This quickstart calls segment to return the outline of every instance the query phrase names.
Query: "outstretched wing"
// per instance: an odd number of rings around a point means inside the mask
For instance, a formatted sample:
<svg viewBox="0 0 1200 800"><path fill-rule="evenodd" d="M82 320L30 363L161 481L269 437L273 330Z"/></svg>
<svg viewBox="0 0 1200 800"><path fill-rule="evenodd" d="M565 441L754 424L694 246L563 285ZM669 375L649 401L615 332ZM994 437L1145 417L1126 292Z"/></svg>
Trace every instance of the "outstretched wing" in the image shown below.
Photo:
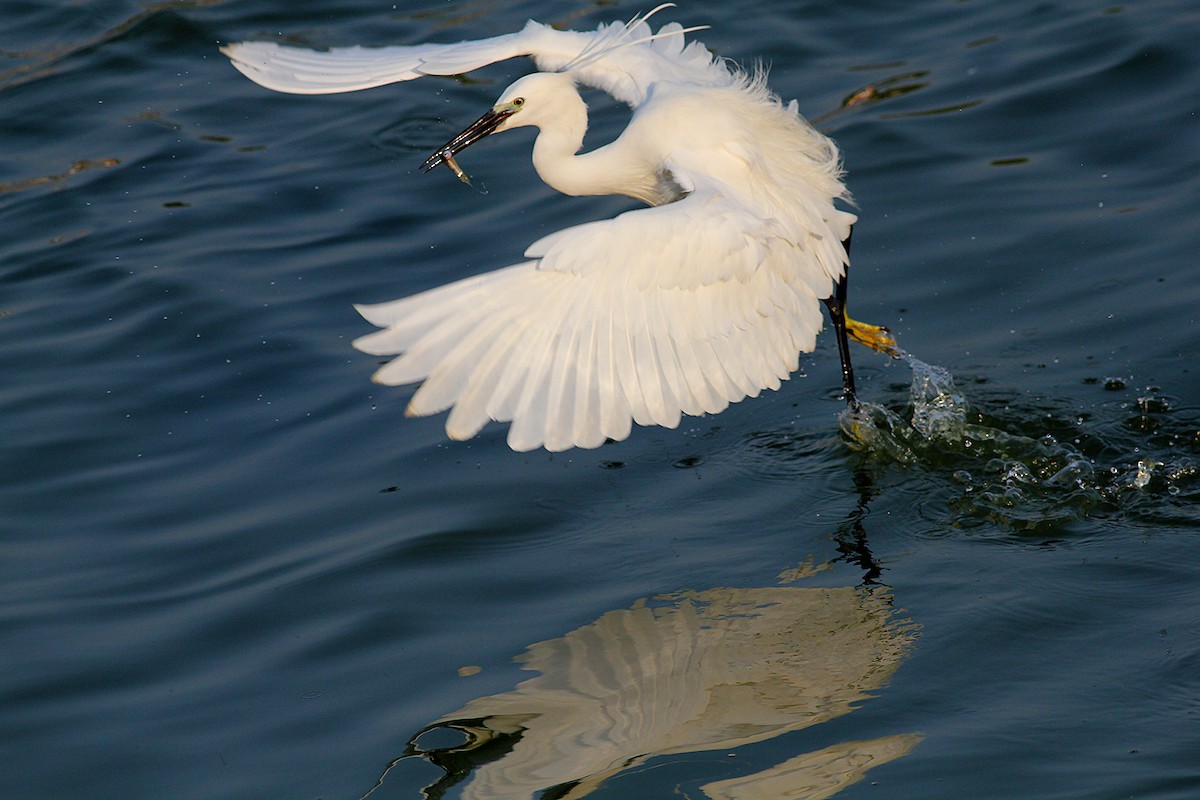
<svg viewBox="0 0 1200 800"><path fill-rule="evenodd" d="M640 104L655 81L688 77L710 79L729 75L698 41L684 47L683 34L700 28L685 29L672 22L653 35L645 21L657 9L626 24L610 23L590 32L560 31L530 20L521 31L481 40L455 43L370 48L358 46L317 51L263 42L233 43L220 49L240 72L266 88L286 93L321 94L355 91L426 76L463 74L493 63L521 56L532 57L541 71L567 71L583 83L609 92L617 99L632 105Z"/></svg>
<svg viewBox="0 0 1200 800"><path fill-rule="evenodd" d="M522 31L477 41L370 48L359 46L320 51L284 46L267 42L247 42L231 44L220 49L238 70L264 87L283 92L302 94L322 94L355 91L426 76L462 74L492 63L538 52L556 52L560 58L569 59L583 47L586 34L558 31L531 21Z"/></svg>
<svg viewBox="0 0 1200 800"><path fill-rule="evenodd" d="M818 299L829 295L832 277L802 267L814 259L813 242L797 241L781 226L737 202L717 184L699 185L684 200L566 229L534 243L526 253L529 261L392 302L358 307L366 319L385 329L354 341L355 348L376 355L403 354L378 370L373 379L389 386L425 381L409 404L409 415L428 415L452 408L446 426L449 437L462 440L474 435L490 420L513 422L507 440L513 449L593 447L629 436L633 422L675 428L684 414L718 413L732 403L778 386L798 367L798 353L812 350L823 320Z"/></svg>

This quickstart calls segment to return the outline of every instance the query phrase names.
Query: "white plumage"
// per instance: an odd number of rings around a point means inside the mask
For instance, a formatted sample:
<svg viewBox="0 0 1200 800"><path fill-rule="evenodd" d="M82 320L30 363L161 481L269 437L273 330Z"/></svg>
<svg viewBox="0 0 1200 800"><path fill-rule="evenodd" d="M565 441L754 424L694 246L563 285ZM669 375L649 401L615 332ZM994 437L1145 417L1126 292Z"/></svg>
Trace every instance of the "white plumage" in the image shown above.
<svg viewBox="0 0 1200 800"><path fill-rule="evenodd" d="M426 162L431 169L490 132L527 125L538 126L533 163L544 182L568 195L625 194L651 206L560 231L529 245L526 261L392 302L357 307L367 320L384 329L354 341L366 353L399 356L378 370L373 380L392 385L422 382L407 410L415 416L451 410L445 427L451 439L471 438L490 420L512 423L507 440L513 449L592 447L628 437L633 423L677 427L682 415L712 414L787 379L822 327L821 304L844 278L849 258L843 244L856 217L833 204L846 196L837 147L767 89L762 74L749 75L714 57L697 41L684 46L684 28L671 23L652 36L644 15L625 25L613 23L591 32L558 31L531 21L521 32L456 44L308 51L265 43L234 44L223 49L238 69L263 86L280 91L313 94L356 90L433 74L459 74L512 56L532 56L540 71L512 83L489 113ZM626 129L614 142L580 155L588 115L576 84L600 88L635 110Z"/></svg>

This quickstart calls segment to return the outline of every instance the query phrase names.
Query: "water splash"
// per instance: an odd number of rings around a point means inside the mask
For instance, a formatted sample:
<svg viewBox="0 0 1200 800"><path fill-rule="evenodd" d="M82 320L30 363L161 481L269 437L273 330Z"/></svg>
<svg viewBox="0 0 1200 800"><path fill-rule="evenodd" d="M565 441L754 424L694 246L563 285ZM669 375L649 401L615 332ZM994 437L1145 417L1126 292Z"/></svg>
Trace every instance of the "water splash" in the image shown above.
<svg viewBox="0 0 1200 800"><path fill-rule="evenodd" d="M1195 430L1183 435L1184 448L1175 446L1181 437L1146 439L1143 429L1158 430L1169 404L1139 398L1134 407L1137 415L1126 423L1124 436L1102 435L1099 430L1088 430L1084 416L1065 436L1047 432L1046 414L1038 412L1006 420L972 408L948 371L903 353L898 356L914 373L905 406L895 409L866 402L843 412L838 421L851 446L875 458L943 473L959 494L947 499L954 525L963 526L988 522L1019 529L1036 529L1083 517L1119 513L1170 514L1200 520L1194 505L1200 498L1200 463L1182 450L1200 451Z"/></svg>

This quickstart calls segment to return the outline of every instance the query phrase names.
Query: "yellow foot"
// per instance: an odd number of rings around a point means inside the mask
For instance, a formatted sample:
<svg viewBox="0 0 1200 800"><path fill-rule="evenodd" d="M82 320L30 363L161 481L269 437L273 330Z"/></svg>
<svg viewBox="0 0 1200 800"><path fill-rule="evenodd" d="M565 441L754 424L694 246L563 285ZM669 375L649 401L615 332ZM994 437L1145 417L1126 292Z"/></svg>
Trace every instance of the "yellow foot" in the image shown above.
<svg viewBox="0 0 1200 800"><path fill-rule="evenodd" d="M845 319L848 336L858 342L870 348L895 358L900 358L903 354L888 328L860 322L847 316Z"/></svg>

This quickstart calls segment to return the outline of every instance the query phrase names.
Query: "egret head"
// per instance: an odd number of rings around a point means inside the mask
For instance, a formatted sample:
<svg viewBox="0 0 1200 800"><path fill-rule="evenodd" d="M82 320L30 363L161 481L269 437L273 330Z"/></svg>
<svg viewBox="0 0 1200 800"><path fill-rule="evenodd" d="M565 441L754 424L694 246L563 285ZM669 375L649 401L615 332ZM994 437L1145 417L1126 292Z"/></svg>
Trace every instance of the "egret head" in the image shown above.
<svg viewBox="0 0 1200 800"><path fill-rule="evenodd" d="M563 109L583 103L571 77L562 73L533 73L517 80L504 91L495 105L481 117L440 148L423 163L422 169L427 172L444 163L453 164L453 156L492 133L529 125L538 126L561 115Z"/></svg>

